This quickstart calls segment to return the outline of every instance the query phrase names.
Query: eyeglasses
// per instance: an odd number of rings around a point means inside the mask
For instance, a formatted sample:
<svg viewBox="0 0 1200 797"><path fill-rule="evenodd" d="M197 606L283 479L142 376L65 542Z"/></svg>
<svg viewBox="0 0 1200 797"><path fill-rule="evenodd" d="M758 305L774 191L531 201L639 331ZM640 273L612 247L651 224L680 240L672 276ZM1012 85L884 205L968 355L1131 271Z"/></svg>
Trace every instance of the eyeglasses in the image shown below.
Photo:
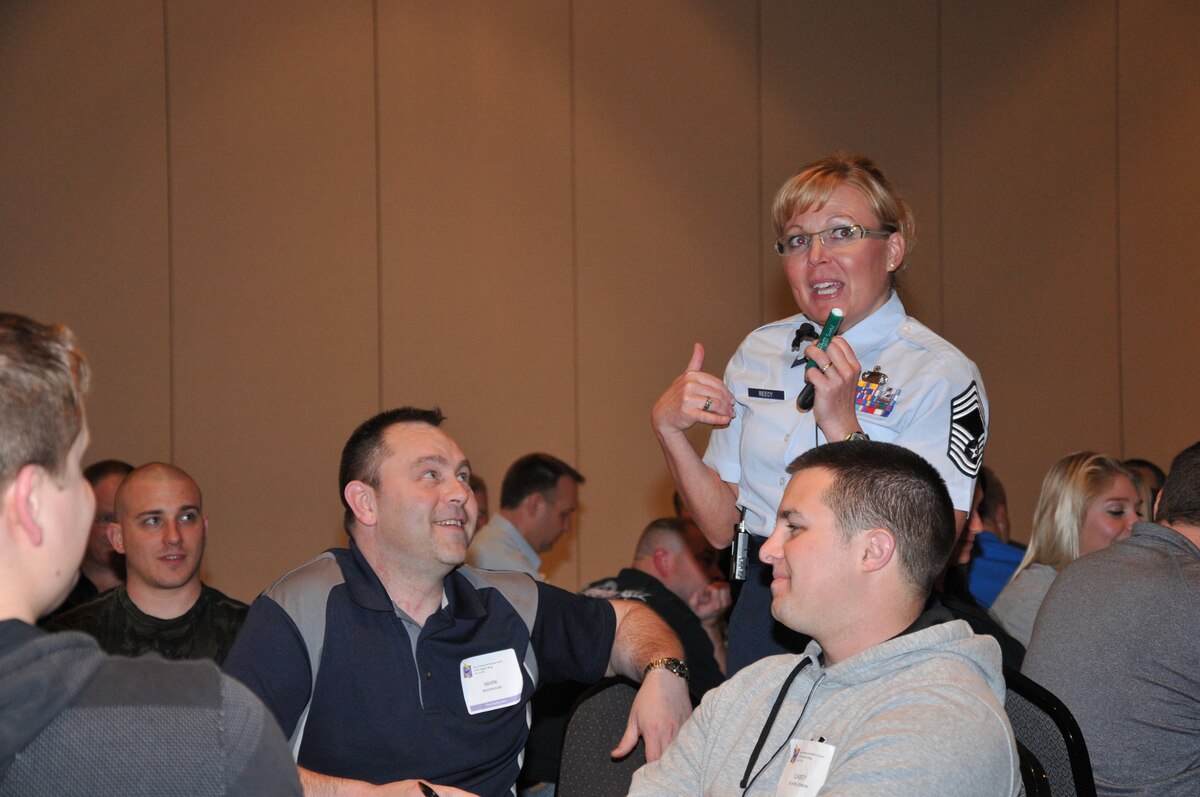
<svg viewBox="0 0 1200 797"><path fill-rule="evenodd" d="M779 237L774 244L778 255L785 257L798 255L811 249L813 238L819 238L824 247L834 249L847 246L862 238L886 238L897 230L889 224L882 230L872 230L855 224L837 226L815 233L798 233Z"/></svg>

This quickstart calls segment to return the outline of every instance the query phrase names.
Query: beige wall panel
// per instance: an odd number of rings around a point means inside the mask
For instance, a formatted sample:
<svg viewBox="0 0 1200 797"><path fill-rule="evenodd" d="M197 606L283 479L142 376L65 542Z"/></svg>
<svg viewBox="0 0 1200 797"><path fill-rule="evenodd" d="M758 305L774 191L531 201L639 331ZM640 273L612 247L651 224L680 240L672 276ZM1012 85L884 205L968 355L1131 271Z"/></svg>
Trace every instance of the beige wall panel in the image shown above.
<svg viewBox="0 0 1200 797"><path fill-rule="evenodd" d="M1200 276L1195 252L1200 251L1200 153L1196 145L1196 132L1200 127L1200 99L1195 88L1200 79L1200 6L1178 2L1122 3L1120 18L1120 147L1121 359L1124 424L1123 455L1150 458L1166 470L1175 454L1200 438L1200 423L1196 421L1195 397L1200 394L1200 360L1196 348L1196 316L1200 301Z"/></svg>
<svg viewBox="0 0 1200 797"><path fill-rule="evenodd" d="M756 108L756 10L753 4L674 2L642 3L584 2L574 5L577 262L579 266L579 415L581 466L589 480L583 498L589 506L581 532L581 583L612 574L630 562L639 532L652 518L671 513L670 497L673 486L648 420L651 404L687 364L695 340L707 344L706 370L720 375L741 338L755 326L759 311L758 126ZM708 435L699 429L694 441L703 449Z"/></svg>
<svg viewBox="0 0 1200 797"><path fill-rule="evenodd" d="M503 471L518 456L539 449L576 463L575 284L571 240L569 5L549 0L522 3L456 2L381 2L379 9L379 59L382 287L381 362L384 405L440 405L449 418L447 428L491 487L493 512L497 508ZM555 561L547 565L552 580L569 585L574 563Z"/></svg>
<svg viewBox="0 0 1200 797"><path fill-rule="evenodd" d="M942 316L938 141L938 4L929 0L917 2L884 2L861 0L840 3L764 0L762 4L762 214L764 307L761 323L787 316L797 311L777 256L768 246L775 236L770 210L775 192L802 164L839 151L860 152L871 156L912 205L918 222L918 242L901 290L907 310L935 330L941 330Z"/></svg>
<svg viewBox="0 0 1200 797"><path fill-rule="evenodd" d="M343 539L335 484L340 447L354 426L378 407L374 110L371 3L288 2L173 4L167 8L171 120L175 416L176 462L199 479L212 521L206 567L211 583L241 599L251 598L284 571Z"/></svg>
<svg viewBox="0 0 1200 797"><path fill-rule="evenodd" d="M12 2L0 4L0 194L0 308L47 321L64 321L74 329L92 364L93 379L87 407L93 442L84 462L115 456L137 462L170 455L169 307L167 246L166 149L162 6L156 2Z"/></svg>
<svg viewBox="0 0 1200 797"><path fill-rule="evenodd" d="M0 306L73 325L96 370L89 411L95 442L88 457L172 458L199 477L214 521L208 568L213 584L248 599L284 569L341 540L335 482L339 448L354 425L383 404L438 404L497 501L502 474L513 457L540 448L571 460L589 475L578 532L547 562L553 581L571 587L621 566L645 520L667 510L671 486L648 424L649 404L685 364L693 339L709 344L708 369L717 373L750 328L794 311L775 255L767 210L776 187L801 163L841 148L871 153L915 206L922 233L905 293L909 309L980 363L993 407L988 460L1007 482L1019 536L1025 534L1044 470L1067 451L1088 447L1167 462L1198 431L1186 408L1200 386L1189 331L1200 282L1190 261L1199 159L1189 135L1200 118L1195 92L1200 13L1185 3L826 3L620 2L354 2L0 3Z"/></svg>
<svg viewBox="0 0 1200 797"><path fill-rule="evenodd" d="M1110 4L1027 2L999 4L947 4L943 9L943 255L946 269L945 334L979 364L992 410L986 459L1007 486L1015 535L1026 538L1043 475L1054 461L1075 450L1090 449L1119 454L1121 427L1118 358L1114 10Z"/></svg>

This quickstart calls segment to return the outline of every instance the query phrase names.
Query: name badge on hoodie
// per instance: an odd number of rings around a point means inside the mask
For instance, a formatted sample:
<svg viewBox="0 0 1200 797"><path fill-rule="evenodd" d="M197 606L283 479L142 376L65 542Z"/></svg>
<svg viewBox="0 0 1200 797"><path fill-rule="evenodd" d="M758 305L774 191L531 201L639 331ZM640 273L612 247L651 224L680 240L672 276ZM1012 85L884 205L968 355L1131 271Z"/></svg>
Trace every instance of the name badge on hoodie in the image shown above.
<svg viewBox="0 0 1200 797"><path fill-rule="evenodd" d="M795 797L799 795L815 795L825 783L835 749L833 745L815 740L791 739L786 750L787 756L776 793L776 797Z"/></svg>

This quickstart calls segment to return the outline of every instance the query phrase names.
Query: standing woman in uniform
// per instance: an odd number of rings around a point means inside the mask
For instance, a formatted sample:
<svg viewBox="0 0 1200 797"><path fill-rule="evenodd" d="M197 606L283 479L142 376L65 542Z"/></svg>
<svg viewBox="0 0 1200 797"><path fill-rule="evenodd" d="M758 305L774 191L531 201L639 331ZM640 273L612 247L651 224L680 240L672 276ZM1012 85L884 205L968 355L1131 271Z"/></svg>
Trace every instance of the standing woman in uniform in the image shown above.
<svg viewBox="0 0 1200 797"><path fill-rule="evenodd" d="M797 650L806 641L770 618L772 568L786 575L786 562L758 562L758 546L774 530L776 514L787 480L786 467L797 455L820 444L863 436L905 446L929 460L946 480L960 529L969 511L986 438L987 402L979 371L961 352L907 314L893 286L916 239L912 211L870 158L838 155L811 163L786 182L775 196L773 213L778 239L775 244L800 314L755 329L742 343L726 367L724 381L702 370L705 349L698 342L688 367L652 407L652 424L680 493L708 540L717 547L730 546L734 525L743 511L752 541L747 577L732 616L729 631L729 675L764 656ZM845 311L839 332L825 352L812 345L833 307ZM715 427L702 459L684 433L698 422ZM816 389L812 411L800 411L796 400L807 379ZM805 369L806 356L818 367Z"/></svg>

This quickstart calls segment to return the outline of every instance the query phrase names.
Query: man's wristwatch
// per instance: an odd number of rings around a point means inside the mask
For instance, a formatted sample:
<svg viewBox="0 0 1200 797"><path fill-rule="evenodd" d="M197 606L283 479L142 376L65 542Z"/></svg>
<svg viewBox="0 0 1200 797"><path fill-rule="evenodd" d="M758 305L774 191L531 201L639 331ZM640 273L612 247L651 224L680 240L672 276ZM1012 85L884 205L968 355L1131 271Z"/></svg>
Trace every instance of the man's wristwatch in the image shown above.
<svg viewBox="0 0 1200 797"><path fill-rule="evenodd" d="M689 669L686 663L680 659L669 657L652 660L645 668L643 674L643 678L653 669L665 669L671 672L687 681L690 679L690 674Z"/></svg>
<svg viewBox="0 0 1200 797"><path fill-rule="evenodd" d="M870 440L869 436L864 432L858 431L848 434L844 439L844 441L859 440Z"/></svg>

